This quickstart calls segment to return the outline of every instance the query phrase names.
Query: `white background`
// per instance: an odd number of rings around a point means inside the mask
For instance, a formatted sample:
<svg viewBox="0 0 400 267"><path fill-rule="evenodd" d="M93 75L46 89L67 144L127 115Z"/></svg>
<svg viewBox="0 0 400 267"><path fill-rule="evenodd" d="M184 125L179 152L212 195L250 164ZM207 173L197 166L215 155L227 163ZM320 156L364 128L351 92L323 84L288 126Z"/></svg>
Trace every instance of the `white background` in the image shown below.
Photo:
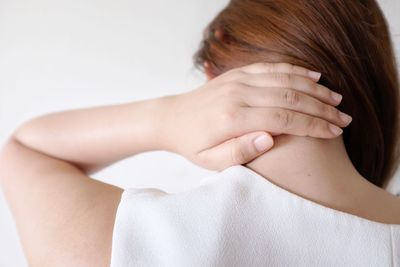
<svg viewBox="0 0 400 267"><path fill-rule="evenodd" d="M35 0L0 0L0 143L4 142L7 136L24 121L37 115L58 110L139 100L191 90L203 83L203 76L192 67L192 55L198 48L203 28L229 0L150 0L146 1L118 0ZM170 192L178 192L195 186L200 179L211 172L198 168L179 156L163 152L152 152L143 154L121 162L95 176L100 179L124 187L158 187ZM3 197L0 192L0 266L26 266L12 219ZM397 49L400 52L400 0L380 0L391 25Z"/></svg>

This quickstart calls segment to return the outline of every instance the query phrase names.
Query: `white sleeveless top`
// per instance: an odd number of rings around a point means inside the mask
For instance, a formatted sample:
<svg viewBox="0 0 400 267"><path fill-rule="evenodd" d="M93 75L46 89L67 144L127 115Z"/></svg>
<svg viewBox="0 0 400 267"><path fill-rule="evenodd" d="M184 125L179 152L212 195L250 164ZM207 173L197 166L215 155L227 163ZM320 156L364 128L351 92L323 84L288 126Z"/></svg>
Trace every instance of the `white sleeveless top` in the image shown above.
<svg viewBox="0 0 400 267"><path fill-rule="evenodd" d="M308 200L279 187L255 172L241 165L237 165L205 178L198 187L185 192L170 194L154 188L132 189L124 191L117 213L113 236L112 255L112 266L171 266L175 267L218 266L368 266L400 266L400 225L383 224L329 208Z"/></svg>

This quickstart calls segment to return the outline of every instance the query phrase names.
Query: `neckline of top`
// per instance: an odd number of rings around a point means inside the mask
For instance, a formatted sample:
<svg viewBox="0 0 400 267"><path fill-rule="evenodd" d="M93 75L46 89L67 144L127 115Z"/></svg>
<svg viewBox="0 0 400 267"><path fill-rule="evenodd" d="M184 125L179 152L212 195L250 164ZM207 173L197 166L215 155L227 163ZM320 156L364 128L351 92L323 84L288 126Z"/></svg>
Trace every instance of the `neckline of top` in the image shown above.
<svg viewBox="0 0 400 267"><path fill-rule="evenodd" d="M266 178L251 169L241 165L234 165L220 172L220 174L233 172L234 173L244 174L238 177L250 177L262 186L268 186L273 188L292 198L323 211L333 213L341 217L351 218L359 222L364 223L387 227L399 227L400 230L400 224L392 224L384 223L372 220L353 214L338 210L324 205L303 197L287 190L275 184Z"/></svg>

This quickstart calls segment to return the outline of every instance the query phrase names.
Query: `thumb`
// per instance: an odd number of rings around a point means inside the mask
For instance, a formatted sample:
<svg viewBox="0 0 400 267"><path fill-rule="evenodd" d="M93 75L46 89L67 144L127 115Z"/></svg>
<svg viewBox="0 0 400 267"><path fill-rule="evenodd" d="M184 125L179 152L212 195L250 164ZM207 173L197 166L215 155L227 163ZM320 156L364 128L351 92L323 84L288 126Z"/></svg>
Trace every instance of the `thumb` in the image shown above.
<svg viewBox="0 0 400 267"><path fill-rule="evenodd" d="M252 132L229 140L216 146L206 150L204 150L197 155L205 168L213 170L222 170L235 165L241 165L251 161L272 148L274 142L272 137L269 133L263 132Z"/></svg>

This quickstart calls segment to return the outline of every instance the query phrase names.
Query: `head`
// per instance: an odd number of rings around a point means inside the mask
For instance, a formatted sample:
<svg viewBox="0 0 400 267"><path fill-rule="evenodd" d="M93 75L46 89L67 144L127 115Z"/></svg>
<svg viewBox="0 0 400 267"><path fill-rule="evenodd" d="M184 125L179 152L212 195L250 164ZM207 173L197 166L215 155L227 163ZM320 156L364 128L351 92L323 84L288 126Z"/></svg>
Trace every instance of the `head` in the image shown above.
<svg viewBox="0 0 400 267"><path fill-rule="evenodd" d="M301 1L279 0L231 0L227 7L218 14L205 30L204 39L199 50L195 56L195 62L211 79L231 69L257 62L285 62L322 72L322 77L319 83L343 95L343 100L338 108L353 117L353 122L344 130L343 139L348 155L359 173L377 186L383 187L394 173L398 165L399 115L399 83L394 54L386 21L382 12L375 0L307 0Z"/></svg>

